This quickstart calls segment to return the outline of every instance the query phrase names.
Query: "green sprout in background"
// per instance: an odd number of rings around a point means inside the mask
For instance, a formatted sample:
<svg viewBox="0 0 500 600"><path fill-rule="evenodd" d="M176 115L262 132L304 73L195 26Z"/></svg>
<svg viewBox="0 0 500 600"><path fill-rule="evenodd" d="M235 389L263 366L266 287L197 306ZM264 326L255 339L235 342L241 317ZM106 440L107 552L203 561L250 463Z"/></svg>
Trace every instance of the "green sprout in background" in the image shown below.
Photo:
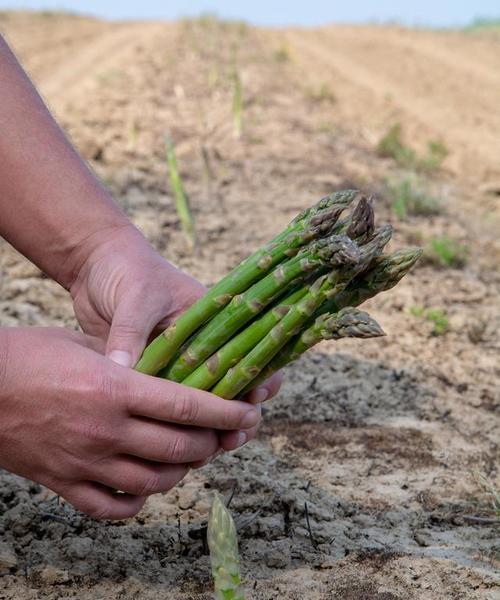
<svg viewBox="0 0 500 600"><path fill-rule="evenodd" d="M448 154L448 150L443 142L439 140L430 140L427 144L427 152L424 156L420 156L409 146L403 142L403 135L401 123L395 123L390 128L386 134L381 138L377 146L377 153L382 157L394 159L399 166L427 172L437 171L441 166Z"/></svg>
<svg viewBox="0 0 500 600"><path fill-rule="evenodd" d="M423 307L419 306L410 307L410 312L413 316L424 319L433 324L433 335L438 336L444 335L449 330L449 320L445 310L436 308L427 310Z"/></svg>
<svg viewBox="0 0 500 600"><path fill-rule="evenodd" d="M424 217L439 215L442 211L442 206L440 200L431 193L424 184L415 177L409 176L402 179L388 182L389 193L393 201L392 209L401 220L406 219L409 215L414 216L426 216Z"/></svg>
<svg viewBox="0 0 500 600"><path fill-rule="evenodd" d="M235 523L229 511L219 494L215 491L209 518L207 532L207 541L209 546L216 597L220 600L244 600L244 596L240 590L241 581L237 534Z"/></svg>
<svg viewBox="0 0 500 600"><path fill-rule="evenodd" d="M170 184L174 193L176 205L176 209L181 225L183 231L187 240L190 251L193 252L197 249L197 242L194 219L191 212L187 195L184 188L178 168L175 148L172 138L166 137L166 155L170 181Z"/></svg>
<svg viewBox="0 0 500 600"><path fill-rule="evenodd" d="M335 104L337 99L334 93L326 82L322 82L324 83L317 84L307 89L307 95L312 101L316 103L327 104Z"/></svg>
<svg viewBox="0 0 500 600"><path fill-rule="evenodd" d="M291 60L290 53L288 47L284 44L274 50L273 55L274 60L279 63L285 63L290 61Z"/></svg>
<svg viewBox="0 0 500 600"><path fill-rule="evenodd" d="M232 74L233 90L233 119L235 135L237 138L241 138L243 131L243 91L241 78L239 73L235 67Z"/></svg>
<svg viewBox="0 0 500 600"><path fill-rule="evenodd" d="M469 251L468 247L451 238L446 235L432 237L429 241L425 251L426 260L435 266L446 268L462 268L466 265Z"/></svg>

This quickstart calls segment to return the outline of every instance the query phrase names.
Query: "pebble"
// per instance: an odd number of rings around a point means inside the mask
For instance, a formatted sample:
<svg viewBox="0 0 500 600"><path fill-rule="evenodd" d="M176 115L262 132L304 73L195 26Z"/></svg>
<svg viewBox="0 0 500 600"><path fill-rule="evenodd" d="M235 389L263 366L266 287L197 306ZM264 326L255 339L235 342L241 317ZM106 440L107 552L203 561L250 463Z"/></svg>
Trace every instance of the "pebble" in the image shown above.
<svg viewBox="0 0 500 600"><path fill-rule="evenodd" d="M282 568L286 567L291 563L291 559L289 539L279 540L272 545L265 553L265 564L271 568Z"/></svg>
<svg viewBox="0 0 500 600"><path fill-rule="evenodd" d="M39 570L37 574L39 580L44 583L48 585L52 585L57 584L68 582L70 579L68 571L57 568L51 565L48 565Z"/></svg>
<svg viewBox="0 0 500 600"><path fill-rule="evenodd" d="M87 558L91 551L94 543L92 539L88 537L83 537L79 538L77 537L70 540L66 549L66 553L70 558L79 560Z"/></svg>
<svg viewBox="0 0 500 600"><path fill-rule="evenodd" d="M4 575L10 572L10 570L17 566L18 561L15 553L11 546L5 543L0 542L0 575Z"/></svg>

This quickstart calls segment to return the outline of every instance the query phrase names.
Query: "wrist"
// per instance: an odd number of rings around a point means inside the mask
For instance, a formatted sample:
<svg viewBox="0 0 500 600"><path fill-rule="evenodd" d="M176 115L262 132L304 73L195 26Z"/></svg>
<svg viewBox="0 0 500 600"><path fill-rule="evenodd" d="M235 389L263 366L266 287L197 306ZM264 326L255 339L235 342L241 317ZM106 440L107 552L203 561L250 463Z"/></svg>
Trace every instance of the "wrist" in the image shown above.
<svg viewBox="0 0 500 600"><path fill-rule="evenodd" d="M119 215L115 222L111 222L98 228L75 245L68 258L63 279L60 283L70 292L82 280L87 276L93 265L107 257L114 247L123 251L140 239L143 243L147 243L140 232L126 217Z"/></svg>

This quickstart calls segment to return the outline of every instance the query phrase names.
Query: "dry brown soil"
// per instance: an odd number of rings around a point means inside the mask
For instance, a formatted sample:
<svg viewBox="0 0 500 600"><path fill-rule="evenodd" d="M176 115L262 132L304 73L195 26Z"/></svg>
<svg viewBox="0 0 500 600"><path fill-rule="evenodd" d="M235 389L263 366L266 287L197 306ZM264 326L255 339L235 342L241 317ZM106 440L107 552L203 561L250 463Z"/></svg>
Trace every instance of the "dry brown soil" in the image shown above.
<svg viewBox="0 0 500 600"><path fill-rule="evenodd" d="M211 490L236 491L232 505L240 527L241 551L248 599L432 600L498 598L498 519L481 476L498 489L499 402L499 335L500 38L494 34L422 31L391 27L332 27L314 30L261 30L213 21L117 24L52 14L26 16L2 13L0 25L63 126L124 209L163 255L209 284L277 231L299 210L330 190L353 185L377 194L379 219L395 223L395 247L445 233L469 247L466 267L442 269L424 263L396 289L370 302L369 309L389 333L383 340L328 342L289 369L283 391L268 406L258 440L197 472L169 494L152 498L139 516L129 522L99 523L80 515L39 486L0 472L0 599L211 599L208 557L202 540ZM385 182L403 175L394 161L376 156L376 141L396 121L401 122L407 142L421 153L430 139L441 139L451 151L442 168L427 178L444 207L439 216L398 219L392 210ZM68 295L5 244L0 247L0 323L4 325L76 325ZM164 158L164 133L176 139L181 168L195 213L201 245L199 257L187 254L168 188ZM243 139L233 136L231 72L235 63L242 78L245 102ZM436 337L432 324L409 313L413 305L447 310L450 330ZM304 518L307 503L311 531ZM202 147L210 161L204 168Z"/></svg>

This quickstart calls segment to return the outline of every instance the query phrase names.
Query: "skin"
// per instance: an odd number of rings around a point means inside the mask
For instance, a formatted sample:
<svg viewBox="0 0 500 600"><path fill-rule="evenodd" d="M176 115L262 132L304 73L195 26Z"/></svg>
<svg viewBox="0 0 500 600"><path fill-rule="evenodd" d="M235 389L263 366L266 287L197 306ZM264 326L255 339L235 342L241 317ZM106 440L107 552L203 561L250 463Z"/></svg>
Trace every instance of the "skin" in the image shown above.
<svg viewBox="0 0 500 600"><path fill-rule="evenodd" d="M203 286L161 258L126 218L65 137L1 36L0 41L0 234L72 295L76 317L84 333L52 328L0 328L0 467L46 485L72 503L76 508L98 519L123 519L137 514L150 494L168 491L183 478L190 468L202 466L222 450L234 450L255 436L261 411L247 402L228 402L213 395L135 372L132 368L149 339L205 292ZM278 392L281 378L276 376L247 397L250 403L260 403Z"/></svg>

